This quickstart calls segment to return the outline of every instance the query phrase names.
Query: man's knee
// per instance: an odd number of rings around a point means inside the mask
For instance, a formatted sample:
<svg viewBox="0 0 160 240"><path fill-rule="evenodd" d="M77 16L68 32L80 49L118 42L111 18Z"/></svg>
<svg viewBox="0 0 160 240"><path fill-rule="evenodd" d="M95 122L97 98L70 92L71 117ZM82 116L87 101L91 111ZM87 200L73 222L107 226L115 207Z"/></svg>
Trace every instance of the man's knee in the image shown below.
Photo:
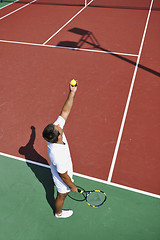
<svg viewBox="0 0 160 240"><path fill-rule="evenodd" d="M63 200L67 197L68 193L64 193L64 194L57 192L57 198Z"/></svg>

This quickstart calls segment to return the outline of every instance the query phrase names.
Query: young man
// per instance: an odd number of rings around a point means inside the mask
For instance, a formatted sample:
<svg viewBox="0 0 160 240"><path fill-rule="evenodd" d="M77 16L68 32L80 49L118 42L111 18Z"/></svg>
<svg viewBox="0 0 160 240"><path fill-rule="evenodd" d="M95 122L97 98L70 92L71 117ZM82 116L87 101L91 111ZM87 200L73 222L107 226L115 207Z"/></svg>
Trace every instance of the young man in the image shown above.
<svg viewBox="0 0 160 240"><path fill-rule="evenodd" d="M60 218L65 218L69 217L73 214L72 210L65 211L67 210L62 210L63 204L65 199L70 191L76 192L78 191L76 186L73 182L72 176L73 174L73 169L71 157L69 148L65 135L63 131L63 128L68 117L72 107L75 94L77 90L77 86L73 87L70 83L70 90L66 101L57 120L52 124L47 125L45 128L43 132L43 137L47 142L47 150L51 165L51 170L54 182L57 188L57 196L55 202L55 207L56 209L55 213L55 217Z"/></svg>

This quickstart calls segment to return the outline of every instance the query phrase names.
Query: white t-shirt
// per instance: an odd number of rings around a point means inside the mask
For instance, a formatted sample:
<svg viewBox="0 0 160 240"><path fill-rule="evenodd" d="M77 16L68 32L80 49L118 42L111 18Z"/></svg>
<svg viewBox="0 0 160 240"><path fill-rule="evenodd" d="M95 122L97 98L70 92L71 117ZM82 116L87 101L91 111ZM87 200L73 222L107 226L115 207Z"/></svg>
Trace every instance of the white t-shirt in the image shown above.
<svg viewBox="0 0 160 240"><path fill-rule="evenodd" d="M60 181L61 181L61 179L58 173L65 173L67 170L67 172L73 182L72 175L73 177L73 167L70 152L67 140L64 133L63 133L62 137L62 141L66 144L60 144L47 142L47 150L48 154L51 164L51 169L54 180L57 179ZM59 116L53 125L57 125L59 124L62 130L65 124L65 120L60 116Z"/></svg>

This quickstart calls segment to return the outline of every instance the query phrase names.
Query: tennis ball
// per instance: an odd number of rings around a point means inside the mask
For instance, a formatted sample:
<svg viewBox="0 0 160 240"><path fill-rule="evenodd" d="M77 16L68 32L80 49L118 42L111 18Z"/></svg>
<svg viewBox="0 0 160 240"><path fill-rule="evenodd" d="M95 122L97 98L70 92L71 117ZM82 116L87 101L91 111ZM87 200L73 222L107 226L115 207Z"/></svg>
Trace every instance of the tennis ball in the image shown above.
<svg viewBox="0 0 160 240"><path fill-rule="evenodd" d="M76 86L77 84L76 80L72 79L74 80L71 80L70 84L73 86Z"/></svg>

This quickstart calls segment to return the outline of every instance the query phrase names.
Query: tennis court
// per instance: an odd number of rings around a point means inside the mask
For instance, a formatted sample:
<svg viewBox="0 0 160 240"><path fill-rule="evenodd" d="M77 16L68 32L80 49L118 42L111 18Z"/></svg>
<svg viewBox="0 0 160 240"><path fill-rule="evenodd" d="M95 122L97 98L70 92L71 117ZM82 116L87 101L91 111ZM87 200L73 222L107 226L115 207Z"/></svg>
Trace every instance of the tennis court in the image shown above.
<svg viewBox="0 0 160 240"><path fill-rule="evenodd" d="M159 42L160 2L156 0L129 1L123 0L96 0L92 1L66 0L9 1L3 0L0 11L0 23L1 109L1 133L0 165L1 194L0 205L1 239L61 239L65 237L72 240L76 238L109 239L113 240L117 239L158 240L160 235L159 225L160 221L160 179L159 175L160 163L159 135L160 131L160 114L159 110L160 100L159 92L160 88L160 53ZM73 108L65 128L65 132L70 146L73 161L75 183L87 190L93 189L101 189L107 194L107 201L100 207L95 209L90 207L84 202L77 202L67 197L64 208L68 209L72 208L74 212L73 217L63 220L57 219L53 216L55 189L50 172L46 144L41 137L44 126L56 119L66 98L68 91L68 82L73 78L78 79L79 85Z"/></svg>

